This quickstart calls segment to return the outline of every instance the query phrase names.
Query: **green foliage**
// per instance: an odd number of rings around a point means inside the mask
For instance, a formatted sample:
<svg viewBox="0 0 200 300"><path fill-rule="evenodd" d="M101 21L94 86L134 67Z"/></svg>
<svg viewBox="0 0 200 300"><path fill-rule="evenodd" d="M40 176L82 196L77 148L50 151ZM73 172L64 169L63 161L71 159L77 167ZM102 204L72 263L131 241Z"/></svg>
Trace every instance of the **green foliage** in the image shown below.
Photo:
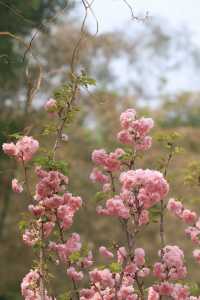
<svg viewBox="0 0 200 300"><path fill-rule="evenodd" d="M66 161L62 160L57 161L52 159L49 157L44 156L40 156L36 158L32 161L37 165L39 165L46 170L50 171L51 170L57 170L64 174L64 175L68 175L69 171L69 165Z"/></svg>
<svg viewBox="0 0 200 300"><path fill-rule="evenodd" d="M184 180L186 184L193 186L200 186L200 162L198 161L192 161L188 166L187 170L186 168L185 176Z"/></svg>
<svg viewBox="0 0 200 300"><path fill-rule="evenodd" d="M85 87L87 87L91 85L96 85L96 83L95 79L92 78L87 76L86 74L82 74L82 75L77 77L77 81L79 85L81 85Z"/></svg>
<svg viewBox="0 0 200 300"><path fill-rule="evenodd" d="M161 211L160 204L155 204L154 206L149 209L150 218L150 222L151 221L155 223L157 223L160 217Z"/></svg>
<svg viewBox="0 0 200 300"><path fill-rule="evenodd" d="M188 282L186 283L189 288L190 294L191 292L191 295L195 296L199 296L200 292L200 285L194 282Z"/></svg>
<svg viewBox="0 0 200 300"><path fill-rule="evenodd" d="M109 268L111 272L116 273L118 273L122 271L122 265L121 264L117 262L115 262L111 263L108 267Z"/></svg>
<svg viewBox="0 0 200 300"><path fill-rule="evenodd" d="M28 222L24 220L21 220L18 225L18 226L20 233L24 232L28 225Z"/></svg>
<svg viewBox="0 0 200 300"><path fill-rule="evenodd" d="M108 193L106 192L101 191L97 192L94 198L95 203L96 202L100 202L107 199L108 195Z"/></svg>
<svg viewBox="0 0 200 300"><path fill-rule="evenodd" d="M83 258L87 256L89 252L89 248L88 244L85 243L85 245L84 243L80 251L73 252L69 257L70 262L73 263L77 263L77 262L82 260Z"/></svg>
<svg viewBox="0 0 200 300"><path fill-rule="evenodd" d="M69 257L69 259L71 263L75 263L79 261L81 257L81 255L80 251L75 251L77 252L73 252Z"/></svg>
<svg viewBox="0 0 200 300"><path fill-rule="evenodd" d="M71 298L71 292L66 292L58 296L58 300L70 300Z"/></svg>

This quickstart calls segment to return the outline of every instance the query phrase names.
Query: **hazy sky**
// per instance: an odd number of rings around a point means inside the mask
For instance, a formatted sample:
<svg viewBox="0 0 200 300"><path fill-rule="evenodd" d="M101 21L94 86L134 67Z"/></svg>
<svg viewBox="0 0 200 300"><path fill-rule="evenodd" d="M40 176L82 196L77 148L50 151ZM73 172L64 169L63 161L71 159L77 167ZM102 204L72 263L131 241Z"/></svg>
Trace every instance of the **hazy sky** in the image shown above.
<svg viewBox="0 0 200 300"><path fill-rule="evenodd" d="M200 44L200 0L133 0L128 0L129 4L133 7L134 14L143 16L147 11L151 17L155 18L158 16L164 17L165 19L169 20L172 25L179 26L183 25L190 28L195 34L197 42ZM93 8L97 17L99 21L100 32L105 31L111 30L122 27L122 25L131 22L130 17L130 11L125 4L123 0L95 0Z"/></svg>
<svg viewBox="0 0 200 300"><path fill-rule="evenodd" d="M200 50L200 0L126 0L132 6L135 16L144 17L148 11L149 21L152 19L156 20L158 18L162 20L163 18L167 30L183 28L191 33L191 39L198 47ZM99 34L108 31L113 31L117 29L121 29L125 31L130 31L137 27L136 21L131 20L131 12L130 10L123 0L95 0L92 7L99 22ZM200 72L197 73L197 69L191 68L188 63L184 63L184 69L179 70L177 73L169 75L169 91L176 92L180 90L200 90ZM95 32L95 21L91 14L87 21L88 27L91 32ZM125 68L121 62L118 68L119 75L122 68ZM174 52L173 56L180 54ZM129 74L126 70L125 74ZM82 14L84 11L82 8ZM120 81L120 75L119 76Z"/></svg>

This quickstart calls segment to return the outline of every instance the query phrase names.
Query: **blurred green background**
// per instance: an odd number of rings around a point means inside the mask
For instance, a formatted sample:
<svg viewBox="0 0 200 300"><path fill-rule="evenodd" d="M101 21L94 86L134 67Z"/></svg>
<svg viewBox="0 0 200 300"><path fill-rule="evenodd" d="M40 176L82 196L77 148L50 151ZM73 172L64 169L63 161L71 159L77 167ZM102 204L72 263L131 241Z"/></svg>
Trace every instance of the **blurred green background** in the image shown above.
<svg viewBox="0 0 200 300"><path fill-rule="evenodd" d="M90 156L93 149L103 147L110 151L117 147L116 134L119 129L119 115L126 107L135 107L139 114L154 117L156 126L153 132L154 140L152 149L138 160L138 166L158 169L163 158L167 157L167 149L155 138L162 133L165 137L175 131L181 134L176 144L184 148L184 152L174 157L169 169L168 178L171 184L170 195L182 200L185 204L199 212L199 183L185 184L185 176L192 173L197 179L200 174L200 86L194 89L192 84L185 84L183 78L188 77L190 82L199 77L200 55L198 45L193 42L190 32L181 27L177 28L169 27L166 20L154 17L143 21L132 21L131 27L110 31L103 31L94 36L95 20L88 22L75 67L87 73L97 81L96 87L87 92L81 93L78 102L80 110L77 114L74 122L66 131L69 137L69 142L63 145L60 157L70 162L70 190L76 194L81 195L85 204L77 216L72 230L80 232L84 239L93 245L110 244L114 241L122 241L123 237L114 220L95 216L95 194L98 189L88 179L92 167ZM20 40L4 35L0 35L0 144L7 142L11 133L22 132L32 134L40 140L41 145L50 146L53 140L53 136L47 139L40 134L49 118L43 111L43 104L51 96L54 89L66 82L73 50L79 36L83 10L79 1L49 0L12 1L0 0L0 31L13 34L29 44L31 40L31 51L27 52ZM21 279L31 267L32 251L22 244L18 228L18 224L28 204L25 198L13 194L10 188L12 178L20 175L20 171L14 161L7 157L0 151L0 183L1 187L0 206L0 300L13 300L21 299L19 286ZM171 217L166 217L167 243L178 243L185 251L190 267L188 276L200 284L199 273L192 259L192 244L184 235L184 227ZM158 224L154 223L137 243L144 246L152 260L156 258L159 242L159 238L156 232ZM36 83L38 64L42 65L43 77L40 89L33 98L27 112L27 102L31 99L30 94ZM58 293L62 291L66 285L66 277L64 272L56 270L58 278L55 288ZM196 161L188 172L188 167L194 161ZM98 29L104 21L102 17ZM37 59L32 58L32 52Z"/></svg>

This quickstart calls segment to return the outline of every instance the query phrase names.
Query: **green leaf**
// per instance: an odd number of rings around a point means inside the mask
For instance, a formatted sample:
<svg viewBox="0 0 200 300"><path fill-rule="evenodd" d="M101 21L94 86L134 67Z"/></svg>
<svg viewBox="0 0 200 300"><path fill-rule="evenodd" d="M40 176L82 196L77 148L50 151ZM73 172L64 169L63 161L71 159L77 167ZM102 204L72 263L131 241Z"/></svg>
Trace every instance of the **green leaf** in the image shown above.
<svg viewBox="0 0 200 300"><path fill-rule="evenodd" d="M18 225L19 231L21 232L25 231L26 227L27 229L28 223L28 222L24 220L21 220Z"/></svg>
<svg viewBox="0 0 200 300"><path fill-rule="evenodd" d="M117 262L114 262L110 264L109 267L110 271L114 273L118 273L122 271L122 265L121 264Z"/></svg>
<svg viewBox="0 0 200 300"><path fill-rule="evenodd" d="M69 171L69 165L66 161L62 160L56 161L52 159L49 157L44 156L40 156L36 158L32 161L36 164L39 165L43 168L49 171L51 170L55 170L59 171L65 175L68 175Z"/></svg>
<svg viewBox="0 0 200 300"><path fill-rule="evenodd" d="M81 257L81 255L80 251L76 251L78 252L73 252L69 257L69 259L71 263L75 263L79 261Z"/></svg>
<svg viewBox="0 0 200 300"><path fill-rule="evenodd" d="M106 192L100 191L96 193L95 198L94 197L95 202L99 202L105 200L108 196L108 194Z"/></svg>

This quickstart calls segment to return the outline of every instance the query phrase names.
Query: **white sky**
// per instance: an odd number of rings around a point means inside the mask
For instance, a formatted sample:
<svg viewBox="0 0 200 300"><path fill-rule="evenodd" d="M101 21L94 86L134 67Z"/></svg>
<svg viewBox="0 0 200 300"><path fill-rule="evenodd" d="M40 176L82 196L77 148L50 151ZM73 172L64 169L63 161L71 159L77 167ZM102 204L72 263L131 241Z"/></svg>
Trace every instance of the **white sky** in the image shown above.
<svg viewBox="0 0 200 300"><path fill-rule="evenodd" d="M197 41L200 45L200 0L133 0L128 0L129 3L133 8L135 16L139 15L144 16L147 11L151 17L155 18L158 16L163 17L167 20L169 20L172 25L179 26L183 25L190 28L194 32L197 37ZM131 22L130 17L131 17L129 8L125 4L123 0L95 0L94 3L93 8L97 17L99 21L99 30L100 32L113 30L119 28L128 23Z"/></svg>
<svg viewBox="0 0 200 300"><path fill-rule="evenodd" d="M148 11L149 21L151 21L151 18L155 19L160 18L165 20L165 24L171 28L184 28L192 34L192 41L200 47L200 0L126 0L132 6L135 16L144 17ZM131 20L131 12L130 10L123 0L95 0L92 7L99 23L99 34L104 32L113 31L117 29L128 30L134 29L134 24L135 20ZM173 93L182 90L200 90L200 71L198 75L185 64L185 71L181 71L177 74L170 76L169 80L170 82L170 89ZM95 21L91 14L90 15L87 20L87 25L91 32L95 32ZM123 68L122 63L119 68Z"/></svg>

